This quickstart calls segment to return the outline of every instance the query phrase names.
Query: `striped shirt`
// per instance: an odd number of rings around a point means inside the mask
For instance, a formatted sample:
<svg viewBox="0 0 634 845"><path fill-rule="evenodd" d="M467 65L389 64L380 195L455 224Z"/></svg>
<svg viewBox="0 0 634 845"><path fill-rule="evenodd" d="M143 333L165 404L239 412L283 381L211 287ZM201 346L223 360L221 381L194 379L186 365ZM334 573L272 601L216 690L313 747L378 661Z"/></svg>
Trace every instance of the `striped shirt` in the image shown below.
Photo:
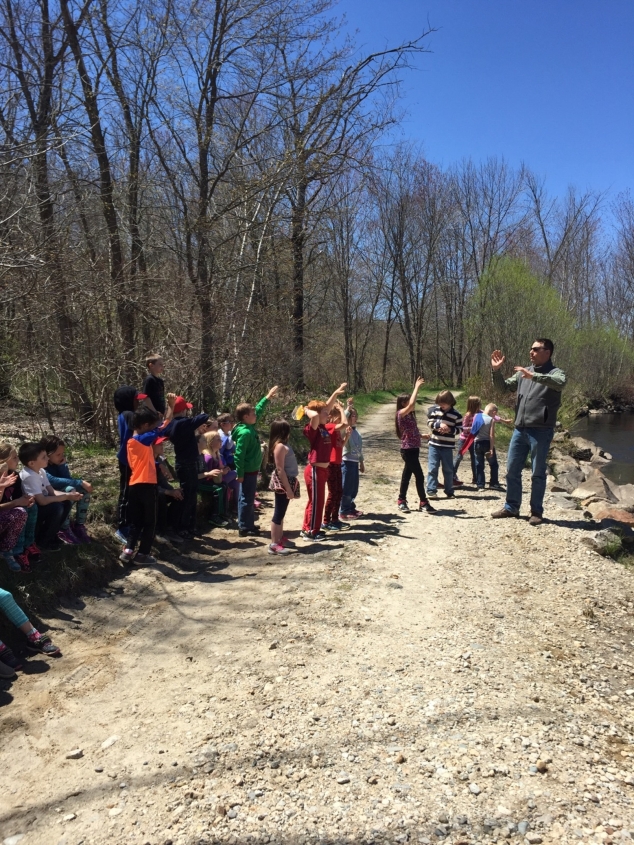
<svg viewBox="0 0 634 845"><path fill-rule="evenodd" d="M458 410L454 408L444 411L437 405L433 405L428 412L428 425L432 433L429 443L435 446L453 448L455 444L455 436L462 426L462 416ZM441 434L438 430L443 423L447 425L450 430L448 434Z"/></svg>

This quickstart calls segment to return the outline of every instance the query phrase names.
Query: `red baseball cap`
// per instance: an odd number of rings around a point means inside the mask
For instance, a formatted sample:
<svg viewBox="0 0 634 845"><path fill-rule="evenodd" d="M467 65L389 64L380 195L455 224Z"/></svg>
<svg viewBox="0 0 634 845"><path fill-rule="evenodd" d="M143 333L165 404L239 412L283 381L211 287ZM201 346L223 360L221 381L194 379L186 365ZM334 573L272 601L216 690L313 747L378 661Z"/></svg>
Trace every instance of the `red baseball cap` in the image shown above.
<svg viewBox="0 0 634 845"><path fill-rule="evenodd" d="M158 445L170 439L167 437L158 437L154 442L155 445Z"/></svg>
<svg viewBox="0 0 634 845"><path fill-rule="evenodd" d="M148 395L143 393L138 392L140 393L136 393L136 398L138 401L142 401L148 398Z"/></svg>
<svg viewBox="0 0 634 845"><path fill-rule="evenodd" d="M188 402L181 396L177 396L174 405L173 412L176 414L181 413L186 410L193 408L193 404Z"/></svg>

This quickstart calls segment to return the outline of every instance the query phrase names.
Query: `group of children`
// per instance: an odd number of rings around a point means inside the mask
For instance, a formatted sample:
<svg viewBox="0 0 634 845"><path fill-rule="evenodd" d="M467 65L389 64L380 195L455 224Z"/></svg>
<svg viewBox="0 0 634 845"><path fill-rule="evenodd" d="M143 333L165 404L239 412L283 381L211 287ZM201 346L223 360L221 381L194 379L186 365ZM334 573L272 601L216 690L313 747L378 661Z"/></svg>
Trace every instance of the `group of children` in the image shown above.
<svg viewBox="0 0 634 845"><path fill-rule="evenodd" d="M498 415L498 407L493 403L489 403L482 412L480 396L469 396L464 418L456 408L456 400L452 392L448 390L439 392L427 414L427 422L431 433L421 434L418 427L415 410L419 391L425 380L419 377L411 394L403 394L397 397L395 423L396 433L401 441L401 455L404 465L398 499L398 507L401 512L410 512L407 497L410 479L414 475L419 500L418 510L433 514L436 510L428 500L438 498L438 488L444 486L445 497L454 498L454 489L464 484L457 476L459 466L465 454L469 452L471 458L472 482L479 489L485 489L485 461L490 465L490 488L499 490L498 465L495 446L495 422L512 423ZM427 484L420 462L420 449L423 438L428 441L428 469ZM454 450L458 438L459 455L454 459ZM442 468L444 485L437 479Z"/></svg>

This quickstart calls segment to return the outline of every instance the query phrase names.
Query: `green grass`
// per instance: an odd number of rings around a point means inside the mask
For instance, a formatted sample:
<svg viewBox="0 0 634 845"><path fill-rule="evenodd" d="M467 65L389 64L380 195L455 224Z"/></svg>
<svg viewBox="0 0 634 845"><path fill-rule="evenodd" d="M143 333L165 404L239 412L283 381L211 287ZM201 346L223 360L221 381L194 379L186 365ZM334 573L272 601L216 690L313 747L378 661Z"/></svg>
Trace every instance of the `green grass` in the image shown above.
<svg viewBox="0 0 634 845"><path fill-rule="evenodd" d="M393 403L400 392L389 390L377 390L371 392L354 394L354 405L359 415L359 419L372 412L378 405Z"/></svg>

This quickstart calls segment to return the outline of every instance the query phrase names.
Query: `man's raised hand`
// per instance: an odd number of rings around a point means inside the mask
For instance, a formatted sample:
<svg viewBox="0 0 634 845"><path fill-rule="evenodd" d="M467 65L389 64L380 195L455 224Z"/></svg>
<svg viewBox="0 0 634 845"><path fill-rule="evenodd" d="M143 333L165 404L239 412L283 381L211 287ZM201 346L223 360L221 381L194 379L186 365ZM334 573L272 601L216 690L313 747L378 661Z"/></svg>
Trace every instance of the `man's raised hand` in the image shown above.
<svg viewBox="0 0 634 845"><path fill-rule="evenodd" d="M505 357L500 350L495 350L491 356L491 366L494 372L500 369L504 363Z"/></svg>

